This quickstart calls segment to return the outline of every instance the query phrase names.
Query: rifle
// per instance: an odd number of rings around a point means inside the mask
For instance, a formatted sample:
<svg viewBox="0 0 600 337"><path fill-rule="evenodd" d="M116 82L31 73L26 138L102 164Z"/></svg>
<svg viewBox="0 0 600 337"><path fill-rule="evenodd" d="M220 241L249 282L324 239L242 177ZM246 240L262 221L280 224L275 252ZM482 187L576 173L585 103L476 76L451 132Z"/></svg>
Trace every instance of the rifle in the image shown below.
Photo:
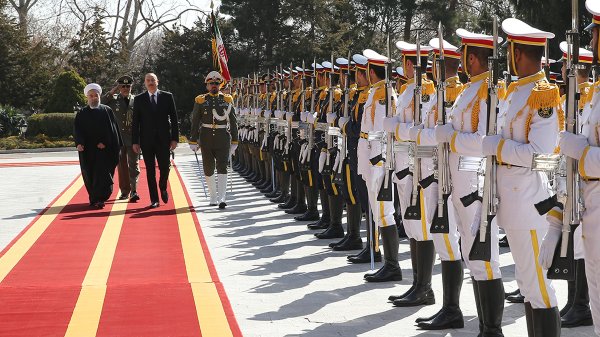
<svg viewBox="0 0 600 337"><path fill-rule="evenodd" d="M410 220L420 220L422 215L421 212L420 201L421 187L419 184L422 176L421 169L421 159L417 155L417 145L414 141L409 148L409 158L412 160L408 167L412 166L413 178L413 187L411 195L411 204L406 208L405 215L405 219ZM414 125L421 123L422 118L421 114L422 104L422 76L420 48L420 40L419 31L416 32L416 64L414 67L415 87L414 92L414 104L413 112L414 110L413 121Z"/></svg>
<svg viewBox="0 0 600 337"><path fill-rule="evenodd" d="M390 132L387 132L387 139L384 139L387 143L386 150L386 156L385 165L386 173L384 179L377 196L378 201L393 201L393 192L392 175L395 169L394 146L394 134ZM386 92L385 97L385 113L386 117L392 117L393 110L390 106L392 103L391 95L392 97L391 64L390 37L388 32L387 37L387 59L385 63L385 88ZM382 136L382 143L384 140Z"/></svg>
<svg viewBox="0 0 600 337"><path fill-rule="evenodd" d="M325 125L325 132L327 153L326 158L326 162L323 170L323 174L331 174L331 166L330 159L332 154L333 148L333 137L330 133L329 126L326 122ZM329 88L328 113L334 113L334 101L335 87L333 84L333 73L335 69L333 57L333 52L330 57L331 69L328 76L329 78ZM321 111L321 115L325 112Z"/></svg>
<svg viewBox="0 0 600 337"><path fill-rule="evenodd" d="M286 123L285 136L285 147L283 150L283 155L282 157L283 161L289 161L289 150L292 139L292 124L291 120L287 121L287 115L284 115L284 119ZM292 112L293 94L292 95L293 77L293 72L292 63L290 63L289 74L289 91L287 99L288 99L288 107L287 112Z"/></svg>
<svg viewBox="0 0 600 337"><path fill-rule="evenodd" d="M343 185L345 182L343 172L344 168L344 164L347 154L347 139L346 134L342 134L340 129L340 135L341 149L339 154L340 158L339 163L335 177L334 182L339 185ZM343 113L343 117L348 117L349 99L350 88L349 87L349 81L351 62L351 55L350 50L348 53L346 74L344 82L344 98Z"/></svg>
<svg viewBox="0 0 600 337"><path fill-rule="evenodd" d="M314 146L314 127L313 123L306 123L307 131L308 150L308 154L305 160L304 166L304 170L310 170L311 151ZM316 80L315 79L317 70L316 61L316 57L313 61L313 72L311 78L311 88L310 109L309 113L314 113L315 109L315 100L316 88L315 89Z"/></svg>
<svg viewBox="0 0 600 337"><path fill-rule="evenodd" d="M497 164L496 155L486 157L486 163L480 225L469 254L469 260L490 261L491 257L491 238L490 229L492 221L496 215L498 206L497 185ZM498 41L498 29L497 18L494 16L493 27L493 53L492 57L488 58L488 65L490 72L487 103L487 125L486 136L495 135L497 132L498 94L499 65L497 39Z"/></svg>
<svg viewBox="0 0 600 337"><path fill-rule="evenodd" d="M561 241L555 250L551 266L547 272L547 278L554 279L575 280L574 241L573 233L580 223L582 207L580 196L580 176L578 172L578 160L562 155L557 159L557 155L534 154L533 167L537 170L548 171L554 178L555 182L552 188L557 191L553 196L535 205L541 215L546 213L556 205L563 210L562 229ZM578 111L579 91L577 80L577 71L579 64L578 0L572 0L572 28L566 33L567 49L566 65L567 69L567 81L565 130L575 134L579 133ZM556 188L558 176L566 181L566 191L560 191Z"/></svg>
<svg viewBox="0 0 600 337"><path fill-rule="evenodd" d="M431 233L449 233L448 202L449 197L452 191L452 187L450 179L449 162L449 143L442 143L437 145L437 157L434 157L434 178L438 180L438 201L436 211L435 211L430 230ZM437 125L441 126L446 124L445 96L446 84L445 64L444 47L442 25L440 21L438 28L438 36L440 57L437 60L436 68L437 72L437 104L438 116Z"/></svg>

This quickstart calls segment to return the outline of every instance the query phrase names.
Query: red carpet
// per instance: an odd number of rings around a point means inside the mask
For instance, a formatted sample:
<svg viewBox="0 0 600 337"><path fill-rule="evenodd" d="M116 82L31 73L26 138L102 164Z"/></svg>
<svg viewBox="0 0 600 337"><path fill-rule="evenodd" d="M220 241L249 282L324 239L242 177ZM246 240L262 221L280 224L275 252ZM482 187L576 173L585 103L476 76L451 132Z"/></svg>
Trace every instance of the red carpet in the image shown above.
<svg viewBox="0 0 600 337"><path fill-rule="evenodd" d="M79 177L33 221L0 255L0 336L242 336L222 285L219 280L195 214L191 209L189 197L174 166L169 181L170 202L150 211L146 206L150 203L143 166L138 191L143 199L135 205L124 202L108 202L104 210L91 210L87 205L87 194ZM112 199L118 192L116 184Z"/></svg>

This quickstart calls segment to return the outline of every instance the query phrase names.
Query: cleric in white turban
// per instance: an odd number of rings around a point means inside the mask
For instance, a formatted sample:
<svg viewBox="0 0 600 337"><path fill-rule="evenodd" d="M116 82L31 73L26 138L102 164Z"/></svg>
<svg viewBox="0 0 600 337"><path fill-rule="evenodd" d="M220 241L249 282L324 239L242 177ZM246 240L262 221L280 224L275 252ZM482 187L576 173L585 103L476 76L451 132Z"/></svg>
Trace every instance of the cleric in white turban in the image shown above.
<svg viewBox="0 0 600 337"><path fill-rule="evenodd" d="M99 84L91 83L84 88L84 92L88 105L79 111L75 118L74 133L77 149L79 153L80 166L85 186L89 196L90 206L97 208L104 208L104 203L112 193L114 172L117 164L122 141L113 111L110 107L100 104L100 98L102 90Z"/></svg>

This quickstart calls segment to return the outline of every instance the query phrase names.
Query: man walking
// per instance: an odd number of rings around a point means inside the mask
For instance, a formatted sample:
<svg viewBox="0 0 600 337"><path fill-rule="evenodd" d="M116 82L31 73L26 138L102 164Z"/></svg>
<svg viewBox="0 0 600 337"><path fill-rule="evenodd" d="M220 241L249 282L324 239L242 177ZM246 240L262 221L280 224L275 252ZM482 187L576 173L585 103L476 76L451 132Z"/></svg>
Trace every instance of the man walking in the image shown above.
<svg viewBox="0 0 600 337"><path fill-rule="evenodd" d="M158 90L158 77L153 73L147 73L145 77L145 84L147 91L135 97L134 104L132 126L132 146L135 153L145 152L143 157L146 168L146 173L151 201L150 208L155 208L159 206L155 164L157 161L160 172L160 178L158 183L161 193L161 197L164 203L168 202L167 182L170 169L170 151L176 148L179 137L178 119L173 96L170 92Z"/></svg>

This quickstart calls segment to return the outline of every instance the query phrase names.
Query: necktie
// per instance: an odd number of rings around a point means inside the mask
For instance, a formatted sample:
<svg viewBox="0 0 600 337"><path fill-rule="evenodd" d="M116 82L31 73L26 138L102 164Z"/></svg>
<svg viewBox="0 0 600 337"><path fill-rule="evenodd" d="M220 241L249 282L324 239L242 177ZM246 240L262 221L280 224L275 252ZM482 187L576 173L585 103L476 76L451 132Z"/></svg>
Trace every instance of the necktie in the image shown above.
<svg viewBox="0 0 600 337"><path fill-rule="evenodd" d="M155 94L152 94L151 97L151 102L154 107L155 107L157 103L156 104Z"/></svg>

